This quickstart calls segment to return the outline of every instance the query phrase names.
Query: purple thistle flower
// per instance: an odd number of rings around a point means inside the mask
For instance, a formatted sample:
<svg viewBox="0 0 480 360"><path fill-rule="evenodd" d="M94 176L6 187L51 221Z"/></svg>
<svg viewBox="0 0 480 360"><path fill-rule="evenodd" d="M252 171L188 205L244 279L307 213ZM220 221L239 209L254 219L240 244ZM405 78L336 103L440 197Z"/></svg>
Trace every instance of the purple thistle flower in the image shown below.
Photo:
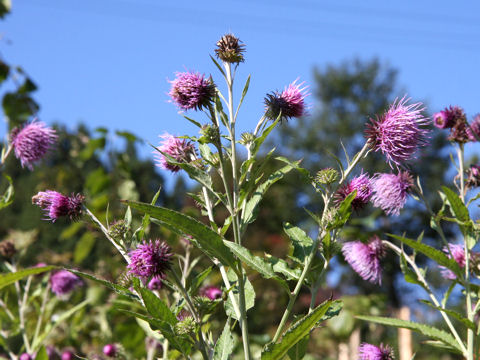
<svg viewBox="0 0 480 360"><path fill-rule="evenodd" d="M443 111L438 112L433 115L433 120L434 126L440 129L450 128L454 125L448 123L448 117L446 111L443 110Z"/></svg>
<svg viewBox="0 0 480 360"><path fill-rule="evenodd" d="M171 268L170 258L172 257L171 248L166 243L159 240L151 241L147 242L144 242L138 246L135 250L130 251L129 255L130 257L130 263L127 267L131 273L141 278L149 278L154 276L158 276L162 277L165 276L165 272Z"/></svg>
<svg viewBox="0 0 480 360"><path fill-rule="evenodd" d="M33 121L20 129L18 128L13 129L10 135L10 140L15 152L15 156L20 160L22 167L27 167L28 169L33 170L33 164L41 160L56 141L57 137L55 130L46 126L45 123Z"/></svg>
<svg viewBox="0 0 480 360"><path fill-rule="evenodd" d="M421 113L423 109L421 103L406 105L408 100L404 97L400 100L396 99L387 111L381 116L374 119L370 119L370 123L366 125L365 135L374 151L380 151L385 155L391 167L393 162L397 166L413 157L418 147L426 145L426 135L429 131L420 127L430 123L428 119L423 117Z"/></svg>
<svg viewBox="0 0 480 360"><path fill-rule="evenodd" d="M281 113L281 121L296 117L302 117L305 113L305 97L309 95L305 91L306 87L300 87L305 83L296 84L296 80L289 85L280 93L277 91L267 94L264 100L266 111L265 116L271 120L276 120Z"/></svg>
<svg viewBox="0 0 480 360"><path fill-rule="evenodd" d="M480 114L477 114L470 125L468 126L466 131L469 139L471 142L475 142L479 140L477 139L480 138Z"/></svg>
<svg viewBox="0 0 480 360"><path fill-rule="evenodd" d="M113 344L108 344L103 347L103 353L108 357L114 357L117 353L117 349L115 345Z"/></svg>
<svg viewBox="0 0 480 360"><path fill-rule="evenodd" d="M79 277L72 273L66 270L59 270L51 275L50 280L49 280L52 292L56 294L58 297L62 297L73 291L74 289L82 284L82 282Z"/></svg>
<svg viewBox="0 0 480 360"><path fill-rule="evenodd" d="M474 165L471 165L469 169L466 170L466 174L467 176L465 181L466 185L467 188L471 188L480 186L480 166L478 163L477 165L473 164Z"/></svg>
<svg viewBox="0 0 480 360"><path fill-rule="evenodd" d="M399 215L399 213L405 204L409 190L413 185L413 177L406 171L401 171L397 174L377 174L373 180L373 195L372 197L373 205L382 209L388 215Z"/></svg>
<svg viewBox="0 0 480 360"><path fill-rule="evenodd" d="M464 245L460 244L448 244L448 248L446 245L443 249L447 256L447 257L452 258L456 261L460 268L465 268L465 250ZM455 280L456 276L451 270L443 266L440 266L441 270L441 274L443 278L450 280Z"/></svg>
<svg viewBox="0 0 480 360"><path fill-rule="evenodd" d="M32 356L27 353L24 353L20 355L19 360L33 360Z"/></svg>
<svg viewBox="0 0 480 360"><path fill-rule="evenodd" d="M188 140L179 138L167 133L160 136L163 139L159 147L157 147L158 151L153 152L158 166L163 169L169 170L175 173L182 169L177 165L170 162L162 153L166 154L173 158L177 163L188 163L196 159L196 151L194 145Z"/></svg>
<svg viewBox="0 0 480 360"><path fill-rule="evenodd" d="M352 209L357 210L363 208L369 201L372 195L372 184L371 179L368 174L362 174L354 178L347 184L339 188L335 196L335 200L338 205L351 193L355 190L357 191L356 197L352 202Z"/></svg>
<svg viewBox="0 0 480 360"><path fill-rule="evenodd" d="M378 236L375 236L366 244L360 241L348 242L343 245L342 252L346 260L350 265L363 279L373 283L377 283L381 285L381 280L382 268L379 261L386 255L386 249L381 240Z"/></svg>
<svg viewBox="0 0 480 360"><path fill-rule="evenodd" d="M153 291L156 290L160 290L162 287L162 282L165 277L165 274L161 275L161 276L159 275L153 276L150 281L149 281L147 286L148 288L149 289Z"/></svg>
<svg viewBox="0 0 480 360"><path fill-rule="evenodd" d="M205 107L208 107L212 102L215 95L215 86L211 78L207 79L206 80L203 74L191 72L176 72L176 78L172 81L170 81L171 87L169 94L173 102L180 108L184 110L188 110L192 109L197 110L201 110Z"/></svg>
<svg viewBox="0 0 480 360"><path fill-rule="evenodd" d="M54 222L59 218L65 216L74 221L80 217L82 213L82 207L84 199L84 196L80 194L73 194L69 197L55 191L48 190L44 192L40 192L36 195L32 197L32 203L42 208L47 218L46 220L50 220Z"/></svg>
<svg viewBox="0 0 480 360"><path fill-rule="evenodd" d="M359 353L359 360L394 360L394 355L393 350L390 346L385 346L382 344L378 347L374 345L366 343L362 343L358 349Z"/></svg>
<svg viewBox="0 0 480 360"><path fill-rule="evenodd" d="M201 288L199 292L200 296L206 297L207 298L211 300L215 300L221 298L223 293L221 289L215 286L206 286L202 288Z"/></svg>

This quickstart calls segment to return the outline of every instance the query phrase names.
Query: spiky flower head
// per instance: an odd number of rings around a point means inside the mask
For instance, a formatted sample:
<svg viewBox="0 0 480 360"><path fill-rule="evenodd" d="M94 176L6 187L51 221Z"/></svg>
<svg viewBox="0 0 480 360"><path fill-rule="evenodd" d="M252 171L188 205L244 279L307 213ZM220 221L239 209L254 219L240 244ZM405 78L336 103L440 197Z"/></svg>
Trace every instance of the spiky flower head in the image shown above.
<svg viewBox="0 0 480 360"><path fill-rule="evenodd" d="M61 217L69 217L72 221L78 220L82 213L82 207L84 199L84 196L80 194L71 194L71 196L67 196L55 191L48 190L44 192L40 192L36 195L32 197L32 203L43 209L47 219L45 219L54 222Z"/></svg>
<svg viewBox="0 0 480 360"><path fill-rule="evenodd" d="M10 135L10 141L13 147L16 157L20 160L22 167L26 167L31 170L33 170L33 165L42 159L51 148L53 144L57 141L57 136L55 130L46 126L47 125L41 122L33 121L20 129L18 128L13 129Z"/></svg>
<svg viewBox="0 0 480 360"><path fill-rule="evenodd" d="M378 347L374 345L366 343L362 343L358 349L359 353L359 360L394 360L394 355L393 350L390 346L385 346L382 344Z"/></svg>
<svg viewBox="0 0 480 360"><path fill-rule="evenodd" d="M408 99L404 97L400 100L396 99L385 113L375 119L370 119L370 123L366 125L365 135L368 140L371 147L374 151L380 151L385 155L391 167L393 163L398 166L405 161L413 158L419 146L423 146L427 144L426 137L428 131L421 126L429 125L430 121L421 114L422 110L422 103L418 103L407 105Z"/></svg>
<svg viewBox="0 0 480 360"><path fill-rule="evenodd" d="M144 279L148 279L155 276L163 277L170 268L171 266L171 256L172 258L171 248L164 242L157 239L153 241L151 240L147 242L145 241L135 249L129 252L130 259L130 263L127 267L130 273Z"/></svg>
<svg viewBox="0 0 480 360"><path fill-rule="evenodd" d="M460 244L448 244L448 248L446 245L443 249L448 258L453 258L460 268L464 268L466 263L465 258L465 250L464 245ZM441 270L441 274L443 278L451 280L455 280L456 276L451 270L445 267L440 266Z"/></svg>
<svg viewBox="0 0 480 360"><path fill-rule="evenodd" d="M477 114L467 128L467 134L471 142L475 142L479 140L480 138L480 114Z"/></svg>
<svg viewBox="0 0 480 360"><path fill-rule="evenodd" d="M63 297L70 293L78 286L82 285L82 282L79 277L72 273L66 270L59 270L52 274L49 280L52 292L56 294L59 297Z"/></svg>
<svg viewBox="0 0 480 360"><path fill-rule="evenodd" d="M200 295L207 298L211 300L215 300L221 298L223 293L221 289L215 286L204 286L206 287L202 287L199 292Z"/></svg>
<svg viewBox="0 0 480 360"><path fill-rule="evenodd" d="M210 105L215 95L215 86L211 78L205 79L205 75L197 72L176 72L176 78L172 81L170 81L171 87L169 94L172 100L177 106L183 110L188 110L192 109L197 110L202 110Z"/></svg>
<svg viewBox="0 0 480 360"><path fill-rule="evenodd" d="M115 357L115 356L117 353L117 348L115 344L106 344L103 348L103 353L108 357Z"/></svg>
<svg viewBox="0 0 480 360"><path fill-rule="evenodd" d="M399 174L385 174L387 173L377 174L373 179L373 192L372 201L374 206L383 209L387 215L399 215L400 211L404 206L409 192L413 185L413 179L411 175L408 171L399 171Z"/></svg>
<svg viewBox="0 0 480 360"><path fill-rule="evenodd" d="M381 240L378 236L373 236L367 244L360 241L347 242L343 245L342 252L346 260L358 275L369 282L381 284L382 267L381 266L380 261L386 254L386 249Z"/></svg>
<svg viewBox="0 0 480 360"><path fill-rule="evenodd" d="M286 87L281 93L277 91L267 94L264 100L265 106L265 117L271 120L275 120L281 115L280 121L287 120L294 117L302 117L305 113L305 97L309 95L305 93L306 87L302 87L304 83L296 84L296 80Z"/></svg>
<svg viewBox="0 0 480 360"><path fill-rule="evenodd" d="M179 163L189 163L196 159L196 151L193 143L185 139L179 138L167 133L160 136L163 140L161 141L157 151L154 152L154 156L158 166L164 169L169 170L174 173L179 171L182 168L172 162L162 153L165 153Z"/></svg>
<svg viewBox="0 0 480 360"><path fill-rule="evenodd" d="M245 52L245 46L241 40L232 34L226 34L216 43L216 47L215 51L217 58L218 58L225 62L232 63L239 63L244 61L244 57L243 53Z"/></svg>
<svg viewBox="0 0 480 360"><path fill-rule="evenodd" d="M362 173L362 174L358 176L353 178L349 183L340 187L335 195L335 200L338 205L351 193L356 190L357 191L355 199L352 202L352 209L357 210L363 208L369 201L372 195L372 185L371 178L366 174Z"/></svg>
<svg viewBox="0 0 480 360"><path fill-rule="evenodd" d="M175 324L174 329L175 333L178 335L185 335L190 334L195 332L196 325L195 321L192 316L185 316L182 320Z"/></svg>

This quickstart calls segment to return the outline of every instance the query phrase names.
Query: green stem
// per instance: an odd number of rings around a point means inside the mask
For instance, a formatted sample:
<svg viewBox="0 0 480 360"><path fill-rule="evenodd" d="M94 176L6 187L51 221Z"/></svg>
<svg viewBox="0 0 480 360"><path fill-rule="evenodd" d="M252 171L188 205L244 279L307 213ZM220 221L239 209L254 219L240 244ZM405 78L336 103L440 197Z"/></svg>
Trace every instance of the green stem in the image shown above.
<svg viewBox="0 0 480 360"><path fill-rule="evenodd" d="M470 282L470 255L468 246L465 235L464 236L465 267L465 279L466 301L466 310L468 319L473 322L474 320L474 313L472 308L472 304ZM465 203L465 195L464 172L464 148L463 144L459 144L457 151L458 157L459 166L460 184L460 197L463 203ZM467 360L473 360L474 356L474 330L467 328Z"/></svg>
<svg viewBox="0 0 480 360"><path fill-rule="evenodd" d="M99 227L104 234L106 238L110 241L127 262L128 264L130 263L130 259L128 255L124 249L112 238L110 236L107 229L104 226L96 216L85 206L84 205L84 210L87 214Z"/></svg>
<svg viewBox="0 0 480 360"><path fill-rule="evenodd" d="M272 341L274 343L278 340L292 311L295 302L297 298L306 276L310 269L311 264L315 256L318 244L319 237L318 236L312 247L312 250L309 256L306 260L305 265L298 281L294 290L290 295L289 302L288 302L286 311L284 313L276 332Z"/></svg>
<svg viewBox="0 0 480 360"><path fill-rule="evenodd" d="M28 293L31 281L31 275L28 279L25 287L23 297L21 290L19 281L15 281L15 287L17 295L18 303L19 322L20 332L21 332L25 347L27 353L31 353L30 343L27 336L26 332L25 321L25 316L26 298L28 297ZM16 266L12 263L13 270L16 272Z"/></svg>
<svg viewBox="0 0 480 360"><path fill-rule="evenodd" d="M41 307L35 330L33 341L34 344L37 343L37 338L39 335L43 319L43 316L45 311L49 293L50 289L50 284L48 283L44 291Z"/></svg>
<svg viewBox="0 0 480 360"><path fill-rule="evenodd" d="M175 279L176 284L183 295L186 301L190 311L195 320L198 324L200 329L198 335L200 346L200 351L204 359L209 360L208 353L201 328L202 324L201 319L194 306L191 300L190 296L184 287L181 280L175 271L171 271Z"/></svg>
<svg viewBox="0 0 480 360"><path fill-rule="evenodd" d="M400 256L403 255L407 262L409 263L416 274L418 279L423 285L424 289L426 290L435 306L442 308L444 308L437 299L426 280L422 273L413 260L403 252L403 250L399 248L395 245L388 241L383 240L382 243L389 247L396 253ZM444 311L440 311L440 313L444 319L451 332L462 349L464 357L468 352L462 340L448 316Z"/></svg>

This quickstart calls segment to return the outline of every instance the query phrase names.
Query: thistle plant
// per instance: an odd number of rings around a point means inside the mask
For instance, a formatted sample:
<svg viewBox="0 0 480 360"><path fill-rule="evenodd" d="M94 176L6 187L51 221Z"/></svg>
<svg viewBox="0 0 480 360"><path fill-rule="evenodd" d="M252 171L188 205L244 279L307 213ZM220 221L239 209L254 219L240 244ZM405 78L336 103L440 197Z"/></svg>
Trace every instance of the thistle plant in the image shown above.
<svg viewBox="0 0 480 360"><path fill-rule="evenodd" d="M446 330L415 322L384 317L357 316L368 321L415 330L432 339L431 345L438 346L473 360L478 347L478 326L475 319L480 303L474 278L478 276L479 255L473 249L478 239L478 223L470 218L468 207L480 196L468 197L469 191L480 184L480 171L477 165L465 166L464 145L478 137L478 118L469 125L464 111L458 107L450 107L434 115L433 124L440 129L450 129L449 138L457 149L457 175L453 180L454 190L445 186L439 191L444 206L434 211L426 200L421 180L412 173L409 163L421 160L420 147L427 146L432 122L424 113L423 105L404 97L397 99L381 114L373 114L365 127L364 145L359 152L336 160L336 168L305 170L299 160L287 159L265 149L266 139L280 126L306 114L308 93L305 85L295 80L281 91L271 91L263 100L265 107L253 130L239 136L236 125L243 120L241 109L250 85L250 76L246 79L241 94L236 94L237 69L247 62L245 43L230 33L218 40L212 59L220 78L193 71L177 73L170 83L170 102L199 130L197 135L162 134L159 146L152 145L156 165L171 176L186 175L196 182L198 192L190 194L198 208L195 216L157 205L160 191L148 202L124 200L125 212L123 219L104 223L95 214L87 196L73 193L68 196L54 190L40 191L31 201L40 208L48 221L79 221L96 226L102 235L121 256L124 272L114 282L67 267L45 266L18 270L15 261L16 252L10 243L1 243L0 248L7 274L0 276L0 286L16 292L16 301L1 301L2 310L19 326L11 331L21 335L24 344L8 350L11 359L23 359L48 355L41 328L48 309L50 291L62 301L92 280L114 291L120 299L116 312L137 319L147 338L147 360L159 355L164 359L180 358L227 359L234 357L246 359L301 359L307 350L310 333L326 321L334 321L344 305L339 299L317 297L335 256L342 254L346 261L363 280L382 286L382 262L389 251L396 253L406 280L420 286L430 298L424 304L438 310L445 323ZM317 213L307 211L317 228L308 232L286 221L282 227L290 242L289 256L278 257L253 251L247 247L248 227L257 219L264 196L270 187L291 172L295 172L312 185L321 210ZM408 201L419 201L431 214L431 227L440 235L436 246L424 244L421 232L416 240L405 237L400 229L394 229L401 235L375 233L366 241L345 241L343 230L353 213L376 207L387 216L398 216ZM265 278L283 291L287 303L267 340L260 344L248 320L257 298L251 278ZM58 136L52 130L34 122L13 132L3 150L2 164L13 148L22 165L29 167L45 155ZM441 300L427 280L427 272L415 262L418 252L439 263L435 268L451 285ZM26 323L30 286L39 280L34 275L49 272L49 280L40 284L40 291L44 294L38 307L38 321L35 327ZM395 359L392 345L362 343L357 351L361 360L382 360ZM389 173L369 173L360 163L372 152L380 152L391 169ZM465 304L465 316L448 308L449 298L456 284L461 286ZM114 339L101 348L104 357L132 358L121 344ZM447 239L442 229L445 221L457 225L459 242ZM309 310L295 312L301 290L310 292ZM174 235L167 239L153 236L152 227ZM266 164L276 164L276 171L265 173ZM86 300L73 307L72 313L87 304ZM460 322L466 329L459 329L452 320ZM222 92L217 84L225 83L226 92ZM73 354L64 352L66 359Z"/></svg>

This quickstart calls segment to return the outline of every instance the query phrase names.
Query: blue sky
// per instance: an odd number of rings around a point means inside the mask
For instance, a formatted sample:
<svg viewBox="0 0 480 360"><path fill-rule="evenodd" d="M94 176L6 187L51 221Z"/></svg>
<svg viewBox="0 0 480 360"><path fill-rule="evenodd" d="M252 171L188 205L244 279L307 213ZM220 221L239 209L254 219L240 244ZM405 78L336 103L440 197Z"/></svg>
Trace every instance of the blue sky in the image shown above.
<svg viewBox="0 0 480 360"><path fill-rule="evenodd" d="M320 67L356 57L369 60L374 56L399 69L399 81L414 99L427 99L433 112L449 104L459 104L471 115L480 112L480 77L478 67L480 63L480 3L475 1L404 1L400 2L370 1L266 0L222 1L188 1L164 2L156 0L13 0L13 12L2 23L0 49L7 62L22 66L40 87L36 97L41 106L40 118L48 124L58 120L72 127L82 121L93 127L100 126L131 131L153 144L158 142L158 135L166 131L180 136L196 130L177 113L177 109L168 101L169 79L173 79L175 71L197 70L220 78L209 58L215 43L222 34L231 31L241 38L247 46L246 62L240 66L237 83L242 83L248 74L252 74L251 88L239 120L240 131L251 130L261 114L263 97L266 93L283 87L297 78L311 85L314 65ZM151 152L146 145L144 154ZM3 125L0 135L6 133Z"/></svg>

